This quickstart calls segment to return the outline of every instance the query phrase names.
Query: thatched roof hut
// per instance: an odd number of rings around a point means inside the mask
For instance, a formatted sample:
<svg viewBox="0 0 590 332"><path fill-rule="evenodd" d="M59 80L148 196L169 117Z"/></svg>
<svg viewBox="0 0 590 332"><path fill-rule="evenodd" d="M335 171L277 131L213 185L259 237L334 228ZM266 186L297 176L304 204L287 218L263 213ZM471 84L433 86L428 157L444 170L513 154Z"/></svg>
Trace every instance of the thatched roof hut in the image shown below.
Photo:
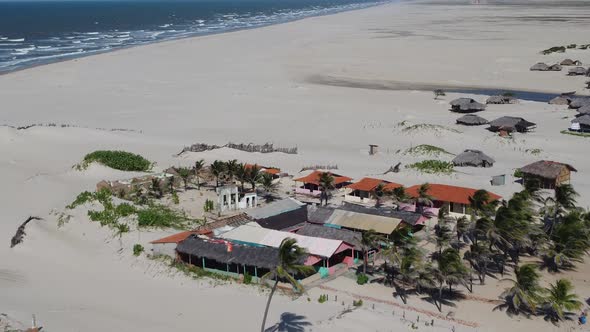
<svg viewBox="0 0 590 332"><path fill-rule="evenodd" d="M500 131L515 132L513 131L522 132L527 132L535 128L536 124L528 121L520 117L504 116L490 122L489 130L495 132Z"/></svg>
<svg viewBox="0 0 590 332"><path fill-rule="evenodd" d="M577 117L570 122L574 123L578 123L585 126L590 127L590 114L585 114L578 117Z"/></svg>
<svg viewBox="0 0 590 332"><path fill-rule="evenodd" d="M467 149L462 153L456 156L452 161L455 166L482 167L492 167L495 162L493 158L485 154L479 150Z"/></svg>
<svg viewBox="0 0 590 332"><path fill-rule="evenodd" d="M588 71L583 67L576 67L568 70L568 75L571 76L582 76L586 75Z"/></svg>
<svg viewBox="0 0 590 332"><path fill-rule="evenodd" d="M519 169L523 175L523 182L526 183L532 181L537 181L537 184L543 189L552 189L564 183L569 183L571 174L571 172L578 172L572 165L553 161L541 160L525 166Z"/></svg>
<svg viewBox="0 0 590 332"><path fill-rule="evenodd" d="M569 105L569 108L576 109L578 109L584 106L589 105L590 105L590 97L577 97L572 99Z"/></svg>
<svg viewBox="0 0 590 332"><path fill-rule="evenodd" d="M465 113L476 112L485 110L486 105L480 103L470 98L459 98L450 102L451 107L451 111Z"/></svg>
<svg viewBox="0 0 590 332"><path fill-rule="evenodd" d="M541 63L537 63L531 67L530 66L530 71L547 71L549 70L549 66L547 64L543 63L539 62Z"/></svg>
<svg viewBox="0 0 590 332"><path fill-rule="evenodd" d="M572 98L566 95L561 95L550 100L549 103L549 104L556 105L569 105L570 101L571 103Z"/></svg>
<svg viewBox="0 0 590 332"><path fill-rule="evenodd" d="M458 124L473 126L483 125L488 123L490 122L486 119L477 115L473 114L467 114L457 119L456 122Z"/></svg>
<svg viewBox="0 0 590 332"><path fill-rule="evenodd" d="M496 95L498 96L493 96L489 97L486 101L486 104L514 104L518 102L518 99L512 96Z"/></svg>
<svg viewBox="0 0 590 332"><path fill-rule="evenodd" d="M562 70L562 66L558 64L554 64L548 67L549 72L550 71L560 71Z"/></svg>
<svg viewBox="0 0 590 332"><path fill-rule="evenodd" d="M582 62L578 60L566 59L560 63L560 65L565 66L578 66L582 65Z"/></svg>

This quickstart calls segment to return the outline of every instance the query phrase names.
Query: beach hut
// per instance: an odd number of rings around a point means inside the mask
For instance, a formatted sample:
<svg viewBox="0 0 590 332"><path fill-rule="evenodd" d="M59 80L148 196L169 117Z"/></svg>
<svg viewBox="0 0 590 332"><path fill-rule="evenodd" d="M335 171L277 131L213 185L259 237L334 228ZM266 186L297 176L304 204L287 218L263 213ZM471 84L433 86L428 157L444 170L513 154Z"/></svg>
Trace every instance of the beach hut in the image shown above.
<svg viewBox="0 0 590 332"><path fill-rule="evenodd" d="M321 194L319 181L323 171L316 170L306 176L299 178L293 180L293 181L302 183L302 185L296 187L296 193L315 196L319 196ZM333 185L337 189L342 188L351 183L352 178L340 175L328 171L324 171L330 174L334 179Z"/></svg>
<svg viewBox="0 0 590 332"><path fill-rule="evenodd" d="M490 127L487 129L493 132L527 132L532 130L536 128L536 124L528 121L520 117L504 116L490 122Z"/></svg>
<svg viewBox="0 0 590 332"><path fill-rule="evenodd" d="M566 59L559 64L562 66L581 66L582 64L582 62L578 60Z"/></svg>
<svg viewBox="0 0 590 332"><path fill-rule="evenodd" d="M456 122L458 124L470 126L476 126L488 124L488 120L484 118L474 114L467 114L457 119Z"/></svg>
<svg viewBox="0 0 590 332"><path fill-rule="evenodd" d="M450 102L451 107L451 111L455 112L464 113L470 113L477 112L485 110L486 105L480 103L470 98L459 98Z"/></svg>
<svg viewBox="0 0 590 332"><path fill-rule="evenodd" d="M587 70L583 67L576 67L568 70L568 75L571 76L584 76L587 74Z"/></svg>
<svg viewBox="0 0 590 332"><path fill-rule="evenodd" d="M571 123L572 123L569 129L573 131L590 132L590 114L584 114L572 120Z"/></svg>
<svg viewBox="0 0 590 332"><path fill-rule="evenodd" d="M562 70L562 66L558 64L554 64L548 67L548 71L560 71Z"/></svg>
<svg viewBox="0 0 590 332"><path fill-rule="evenodd" d="M519 169L522 174L523 184L535 180L541 189L553 189L559 185L569 183L571 176L571 172L578 172L572 165L553 161L541 160L525 166Z"/></svg>
<svg viewBox="0 0 590 332"><path fill-rule="evenodd" d="M587 115L585 114L590 114L590 104L587 104L577 109L578 115L575 116Z"/></svg>
<svg viewBox="0 0 590 332"><path fill-rule="evenodd" d="M491 96L486 100L486 104L514 104L518 102L518 99L512 96L497 95L495 96Z"/></svg>
<svg viewBox="0 0 590 332"><path fill-rule="evenodd" d="M481 151L472 149L467 149L462 153L456 156L452 161L455 166L470 167L492 167L495 162L495 160Z"/></svg>
<svg viewBox="0 0 590 332"><path fill-rule="evenodd" d="M537 63L530 68L530 71L547 71L549 70L549 66L547 64L543 63L539 62L541 63Z"/></svg>
<svg viewBox="0 0 590 332"><path fill-rule="evenodd" d="M549 104L556 105L569 105L572 99L570 96L565 95L561 95L550 100L549 103Z"/></svg>

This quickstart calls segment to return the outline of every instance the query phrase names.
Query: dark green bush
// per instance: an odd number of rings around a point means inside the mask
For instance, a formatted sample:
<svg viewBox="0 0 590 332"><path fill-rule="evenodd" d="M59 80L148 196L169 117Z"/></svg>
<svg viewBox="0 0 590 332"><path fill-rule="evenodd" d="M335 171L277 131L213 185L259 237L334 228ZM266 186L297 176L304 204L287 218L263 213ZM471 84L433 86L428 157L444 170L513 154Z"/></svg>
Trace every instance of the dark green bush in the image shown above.
<svg viewBox="0 0 590 332"><path fill-rule="evenodd" d="M454 165L449 162L438 160L426 160L414 163L405 167L407 168L411 168L425 173L436 174L440 173L445 174L449 174L454 172Z"/></svg>
<svg viewBox="0 0 590 332"><path fill-rule="evenodd" d="M122 151L98 150L86 155L84 158L82 164L78 166L81 169L85 169L91 162L97 162L111 168L123 171L147 171L151 169L152 163L140 155Z"/></svg>
<svg viewBox="0 0 590 332"><path fill-rule="evenodd" d="M133 206L127 203L123 203L117 206L116 205L115 212L116 214L122 217L126 217L134 214L135 212L136 214L136 208Z"/></svg>
<svg viewBox="0 0 590 332"><path fill-rule="evenodd" d="M190 220L185 214L171 209L163 205L152 205L145 209L138 210L137 213L138 226L143 227L175 228L180 229L184 228Z"/></svg>
<svg viewBox="0 0 590 332"><path fill-rule="evenodd" d="M325 294L323 294L319 296L318 301L320 303L324 303L328 301L328 296Z"/></svg>
<svg viewBox="0 0 590 332"><path fill-rule="evenodd" d="M358 299L360 300L353 300L353 306L358 307L362 306L363 304L363 303L362 299Z"/></svg>
<svg viewBox="0 0 590 332"><path fill-rule="evenodd" d="M133 252L134 256L137 256L142 255L140 254L144 252L144 247L140 244L135 244L133 247Z"/></svg>
<svg viewBox="0 0 590 332"><path fill-rule="evenodd" d="M520 169L516 169L513 176L516 178L522 178L523 176L523 174L521 170Z"/></svg>
<svg viewBox="0 0 590 332"><path fill-rule="evenodd" d="M244 274L243 283L246 284L251 284L252 282L252 276L248 273L247 272Z"/></svg>
<svg viewBox="0 0 590 332"><path fill-rule="evenodd" d="M366 284L369 280L368 276L362 273L357 276L357 284L362 285Z"/></svg>

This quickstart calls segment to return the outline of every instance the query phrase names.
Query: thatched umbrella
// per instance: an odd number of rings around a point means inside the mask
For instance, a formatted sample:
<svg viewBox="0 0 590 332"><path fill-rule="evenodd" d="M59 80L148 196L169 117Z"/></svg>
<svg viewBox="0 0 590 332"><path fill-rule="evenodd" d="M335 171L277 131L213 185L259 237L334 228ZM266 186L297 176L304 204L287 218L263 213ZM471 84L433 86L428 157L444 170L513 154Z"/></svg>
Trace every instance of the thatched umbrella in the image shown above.
<svg viewBox="0 0 590 332"><path fill-rule="evenodd" d="M459 98L450 102L451 107L451 111L458 112L475 112L482 111L484 110L486 106L470 98Z"/></svg>
<svg viewBox="0 0 590 332"><path fill-rule="evenodd" d="M564 59L560 64L560 65L565 66L578 66L582 65L582 62L578 60L575 60L575 61L571 59Z"/></svg>
<svg viewBox="0 0 590 332"><path fill-rule="evenodd" d="M486 101L486 104L514 104L518 102L518 99L512 96L496 95L498 96L493 96L489 97Z"/></svg>
<svg viewBox="0 0 590 332"><path fill-rule="evenodd" d="M481 151L472 149L467 149L462 153L455 157L452 162L455 166L482 167L492 167L495 162L495 160Z"/></svg>
<svg viewBox="0 0 590 332"><path fill-rule="evenodd" d="M457 119L455 123L465 125L471 126L475 126L487 124L489 121L486 119L477 115L473 114L467 114Z"/></svg>
<svg viewBox="0 0 590 332"><path fill-rule="evenodd" d="M577 112L580 114L578 115L590 114L590 104L587 104L577 109Z"/></svg>
<svg viewBox="0 0 590 332"><path fill-rule="evenodd" d="M569 105L569 104L571 101L571 97L563 95L550 99L549 104L556 105Z"/></svg>
<svg viewBox="0 0 590 332"><path fill-rule="evenodd" d="M586 75L587 71L584 67L577 67L569 69L568 74L570 76L582 76Z"/></svg>
<svg viewBox="0 0 590 332"><path fill-rule="evenodd" d="M520 117L504 116L490 122L490 126L488 129L491 131L498 131L503 130L513 132L511 131L525 132L530 130L536 127L536 124L528 121Z"/></svg>
<svg viewBox="0 0 590 332"><path fill-rule="evenodd" d="M531 67L530 68L531 71L547 71L549 70L549 66L547 64L543 63L539 62L541 63L537 63Z"/></svg>
<svg viewBox="0 0 590 332"><path fill-rule="evenodd" d="M562 70L562 66L558 64L554 64L548 67L549 72L550 71L560 71Z"/></svg>

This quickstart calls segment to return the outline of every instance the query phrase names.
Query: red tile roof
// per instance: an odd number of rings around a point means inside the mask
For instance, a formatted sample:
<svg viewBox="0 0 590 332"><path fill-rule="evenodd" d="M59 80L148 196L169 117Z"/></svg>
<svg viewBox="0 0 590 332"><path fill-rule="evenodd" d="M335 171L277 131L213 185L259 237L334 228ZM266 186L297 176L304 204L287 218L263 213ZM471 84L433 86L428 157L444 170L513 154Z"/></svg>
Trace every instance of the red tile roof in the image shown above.
<svg viewBox="0 0 590 332"><path fill-rule="evenodd" d="M175 234L159 239L149 242L153 244L176 243L177 244L181 242L193 234L198 234L201 232L195 231L186 231L179 233Z"/></svg>
<svg viewBox="0 0 590 332"><path fill-rule="evenodd" d="M450 202L464 204L469 204L469 198L473 196L477 189L453 186L449 185L437 184L430 184L430 189L429 187L428 194L436 200L446 202ZM415 198L418 197L418 191L421 185L416 185L406 189L408 195ZM497 200L501 199L501 196L490 192L488 192L491 201Z"/></svg>
<svg viewBox="0 0 590 332"><path fill-rule="evenodd" d="M255 166L259 167L261 172L266 173L273 175L277 175L280 174L280 169L276 168L272 168L258 165ZM249 169L253 167L255 165L253 164L246 164L243 166L247 169Z"/></svg>
<svg viewBox="0 0 590 332"><path fill-rule="evenodd" d="M319 181L320 175L325 172L316 170L317 171L314 171L308 175L300 178L294 179L294 181L319 185ZM334 185L336 185L347 182L351 181L353 179L348 177L329 172L326 172L330 174L334 177Z"/></svg>
<svg viewBox="0 0 590 332"><path fill-rule="evenodd" d="M388 181L380 179L366 177L346 187L354 190L367 191L367 192L372 191L380 184L384 184L384 191L390 191L397 187L400 187L401 185L396 183L392 183Z"/></svg>

